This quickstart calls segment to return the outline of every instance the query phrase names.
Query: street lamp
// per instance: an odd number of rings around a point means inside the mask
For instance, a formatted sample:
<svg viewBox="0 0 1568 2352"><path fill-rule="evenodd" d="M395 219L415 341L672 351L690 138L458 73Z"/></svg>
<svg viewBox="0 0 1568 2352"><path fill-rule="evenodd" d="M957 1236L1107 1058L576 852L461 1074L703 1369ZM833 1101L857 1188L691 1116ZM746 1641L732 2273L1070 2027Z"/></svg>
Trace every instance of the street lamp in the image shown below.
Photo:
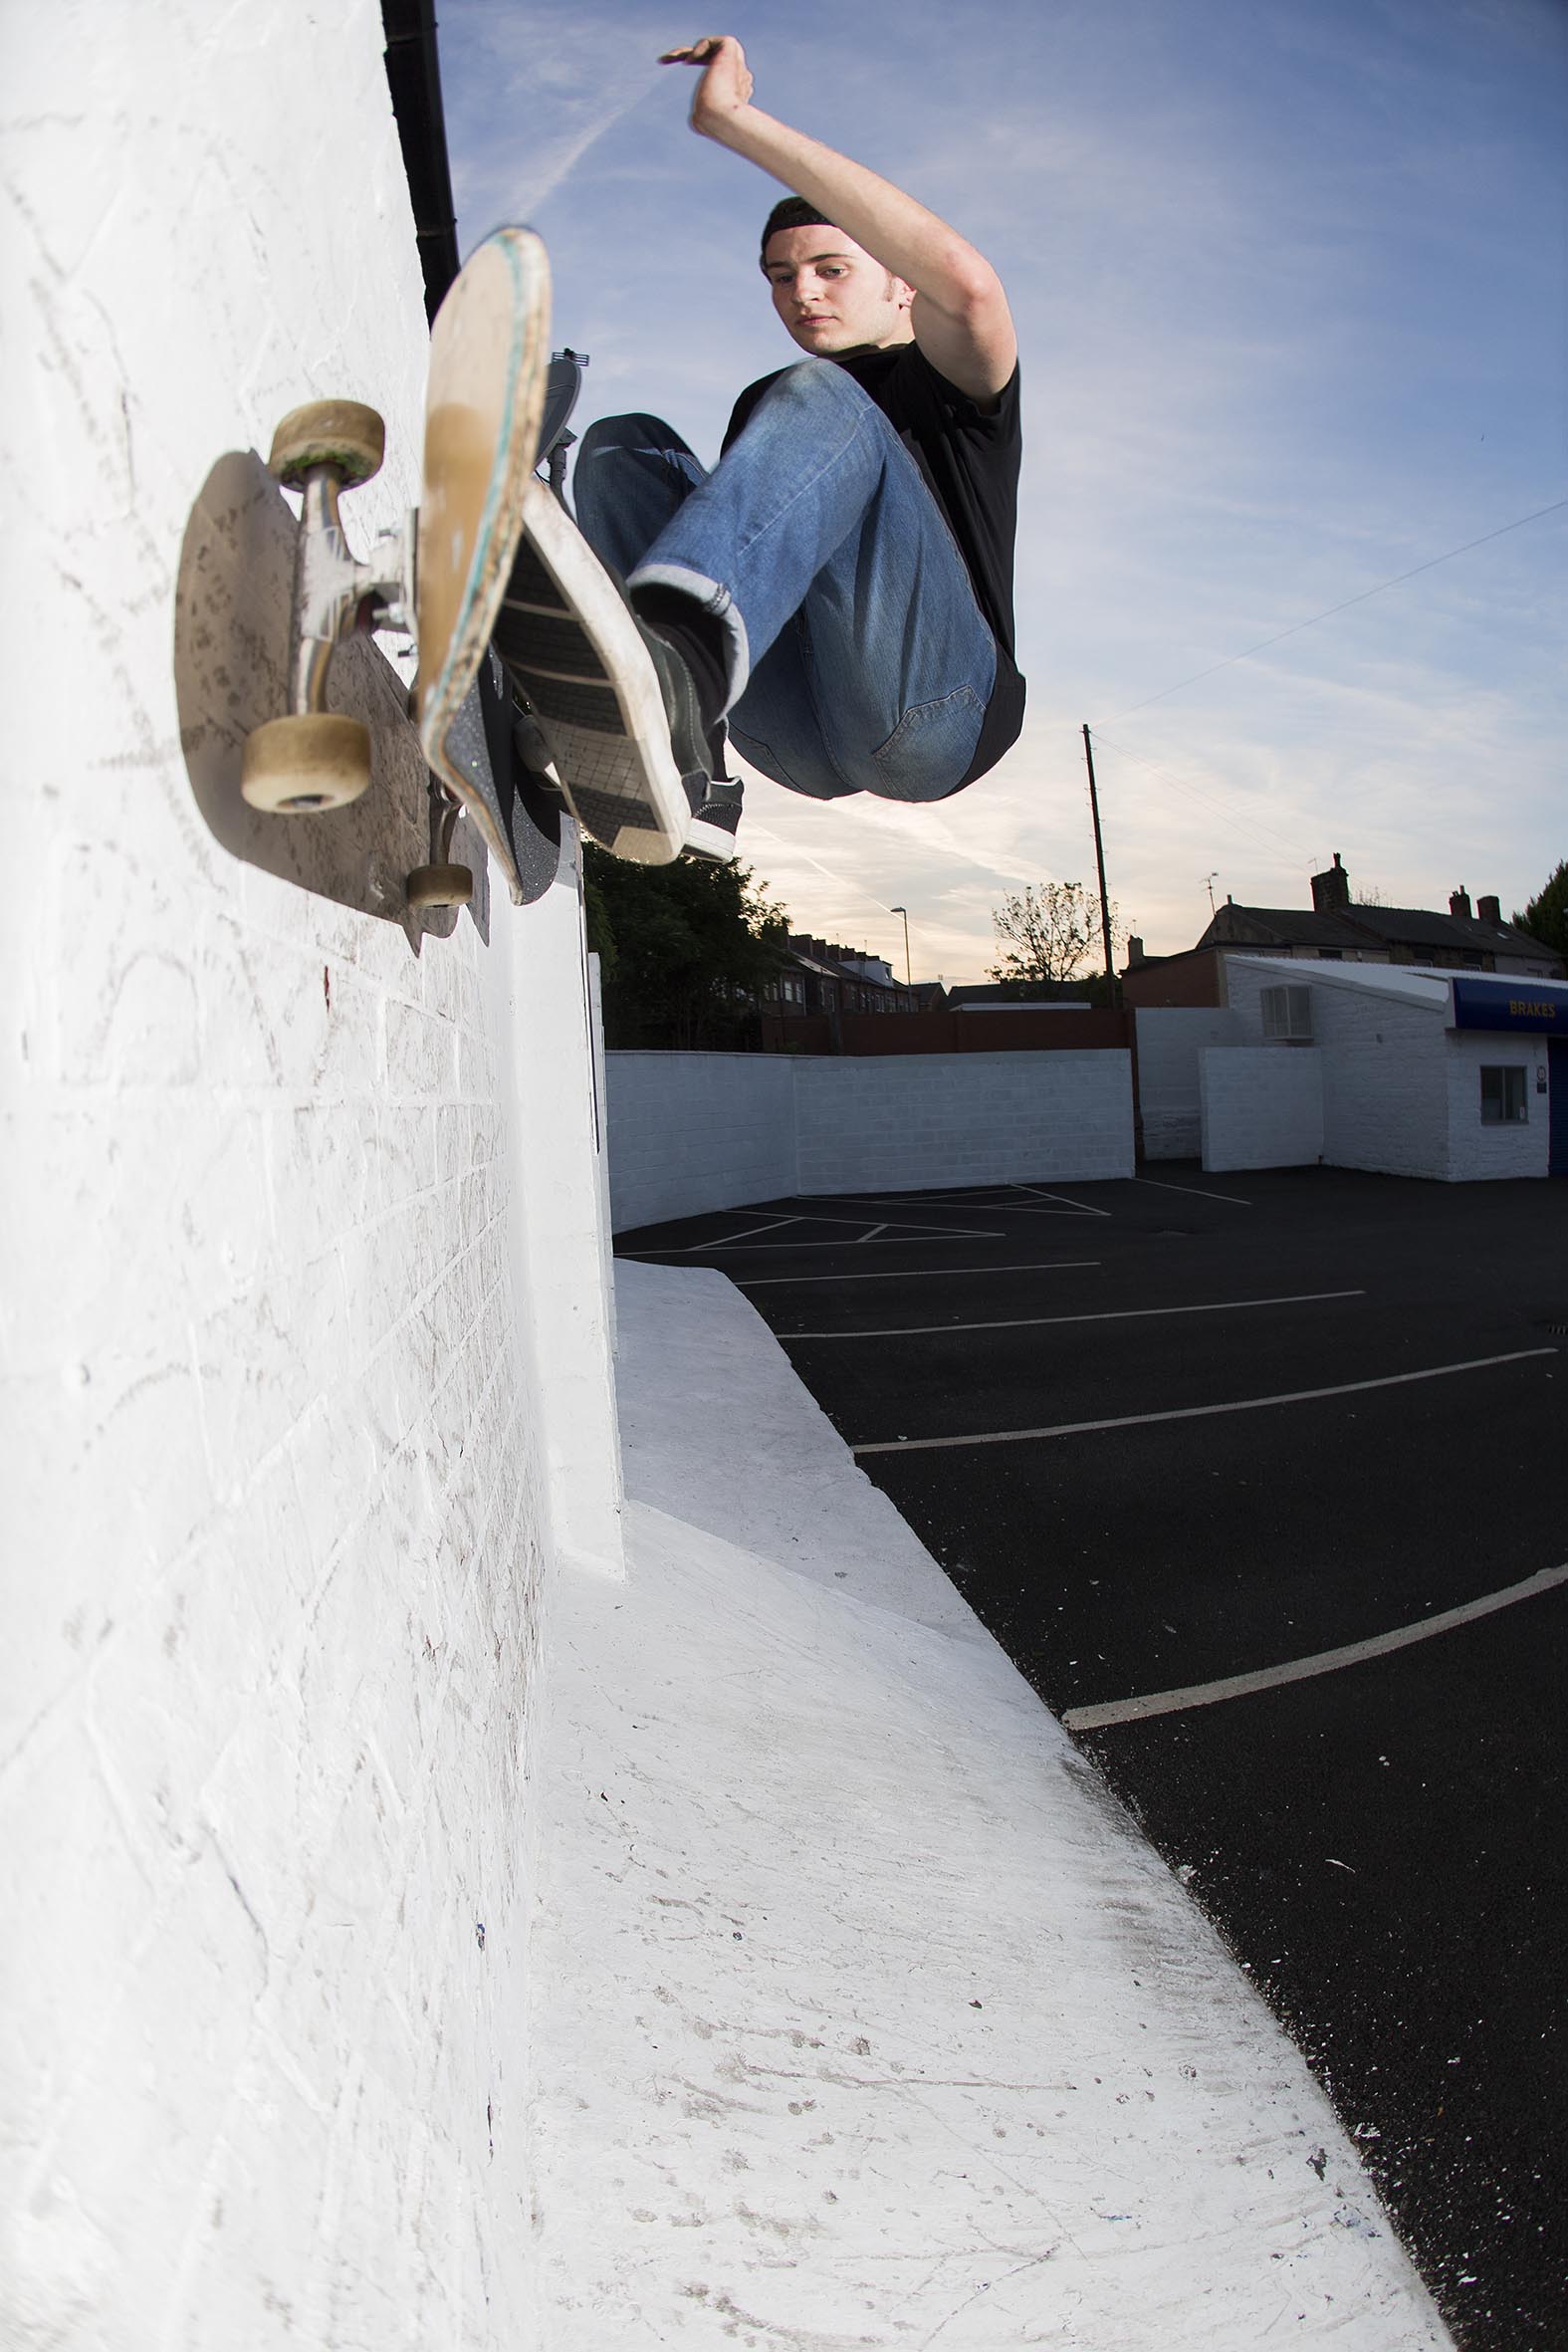
<svg viewBox="0 0 1568 2352"><path fill-rule="evenodd" d="M903 923L906 954L906 985L912 989L912 976L910 958L908 917L907 909L901 906L894 906L889 910L903 917Z"/></svg>

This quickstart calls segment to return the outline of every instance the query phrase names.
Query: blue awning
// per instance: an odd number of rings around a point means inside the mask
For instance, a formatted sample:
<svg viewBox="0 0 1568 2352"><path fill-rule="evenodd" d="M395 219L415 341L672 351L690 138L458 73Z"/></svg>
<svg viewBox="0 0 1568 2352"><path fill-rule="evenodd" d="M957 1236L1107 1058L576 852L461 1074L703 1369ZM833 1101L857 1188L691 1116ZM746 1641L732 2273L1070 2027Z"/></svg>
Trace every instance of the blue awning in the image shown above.
<svg viewBox="0 0 1568 2352"><path fill-rule="evenodd" d="M1456 1027L1459 1029L1553 1033L1568 1037L1568 984L1525 978L1503 980L1455 976L1452 983Z"/></svg>

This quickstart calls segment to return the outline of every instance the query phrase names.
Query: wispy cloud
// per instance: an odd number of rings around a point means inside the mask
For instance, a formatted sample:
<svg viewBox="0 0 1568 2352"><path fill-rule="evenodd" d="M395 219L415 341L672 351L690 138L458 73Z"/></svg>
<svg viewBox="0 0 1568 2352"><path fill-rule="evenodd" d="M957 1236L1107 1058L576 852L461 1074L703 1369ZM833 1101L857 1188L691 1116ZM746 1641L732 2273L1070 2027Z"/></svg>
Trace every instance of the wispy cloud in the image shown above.
<svg viewBox="0 0 1568 2352"><path fill-rule="evenodd" d="M448 76L449 135L455 198L470 237L500 220L531 220L600 138L648 96L659 78L654 49L628 45L624 10L579 10L567 15L557 7L471 0L462 11L461 73Z"/></svg>

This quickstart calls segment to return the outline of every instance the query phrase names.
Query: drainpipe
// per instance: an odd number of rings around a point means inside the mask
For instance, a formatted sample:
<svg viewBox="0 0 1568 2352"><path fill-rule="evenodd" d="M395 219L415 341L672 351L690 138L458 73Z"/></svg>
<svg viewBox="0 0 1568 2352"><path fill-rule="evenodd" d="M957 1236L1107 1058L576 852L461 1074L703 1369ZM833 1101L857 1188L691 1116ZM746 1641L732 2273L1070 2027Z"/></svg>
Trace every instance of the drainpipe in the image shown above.
<svg viewBox="0 0 1568 2352"><path fill-rule="evenodd" d="M431 320L458 272L459 254L441 93L433 0L381 0L386 70L413 209L426 292L427 317Z"/></svg>

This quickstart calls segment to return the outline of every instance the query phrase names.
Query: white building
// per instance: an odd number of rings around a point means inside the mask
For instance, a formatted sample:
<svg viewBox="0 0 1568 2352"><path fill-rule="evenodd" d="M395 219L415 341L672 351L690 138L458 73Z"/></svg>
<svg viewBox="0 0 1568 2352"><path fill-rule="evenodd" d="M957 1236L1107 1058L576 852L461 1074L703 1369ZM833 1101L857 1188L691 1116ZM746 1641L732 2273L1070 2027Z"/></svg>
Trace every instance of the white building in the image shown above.
<svg viewBox="0 0 1568 2352"><path fill-rule="evenodd" d="M1225 963L1227 1006L1220 1012L1140 1011L1138 1033L1148 1137L1151 1099L1164 1105L1166 1133L1178 1129L1183 1068L1195 1069L1202 1162L1212 1170L1321 1163L1447 1181L1568 1175L1568 982L1354 964L1304 967L1298 960L1231 956Z"/></svg>

